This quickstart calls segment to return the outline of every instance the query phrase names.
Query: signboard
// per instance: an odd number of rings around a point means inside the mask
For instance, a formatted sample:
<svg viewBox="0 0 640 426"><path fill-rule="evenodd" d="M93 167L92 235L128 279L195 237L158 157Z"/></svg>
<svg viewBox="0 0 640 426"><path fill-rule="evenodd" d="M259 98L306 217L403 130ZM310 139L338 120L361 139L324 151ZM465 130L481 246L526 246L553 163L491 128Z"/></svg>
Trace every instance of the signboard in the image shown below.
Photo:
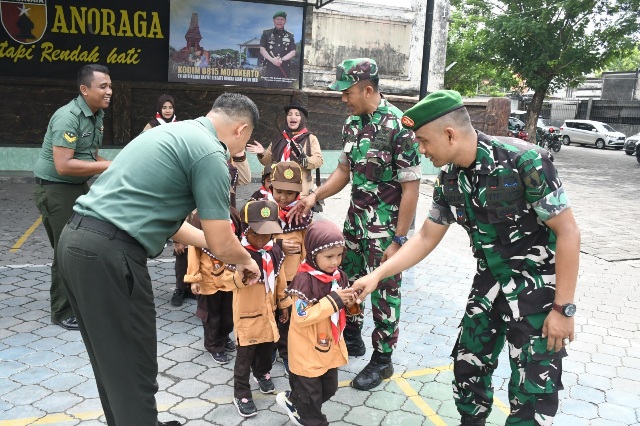
<svg viewBox="0 0 640 426"><path fill-rule="evenodd" d="M201 0L171 1L168 81L174 82L189 82L287 88L300 88L300 79L304 8L297 6L289 6L228 0L205 1Z"/></svg>
<svg viewBox="0 0 640 426"><path fill-rule="evenodd" d="M78 69L88 63L98 63L107 66L116 80L167 81L167 65L166 55L169 37L169 0L96 0L92 1L72 0L0 0L0 10L2 25L0 32L0 75L11 76L75 79Z"/></svg>

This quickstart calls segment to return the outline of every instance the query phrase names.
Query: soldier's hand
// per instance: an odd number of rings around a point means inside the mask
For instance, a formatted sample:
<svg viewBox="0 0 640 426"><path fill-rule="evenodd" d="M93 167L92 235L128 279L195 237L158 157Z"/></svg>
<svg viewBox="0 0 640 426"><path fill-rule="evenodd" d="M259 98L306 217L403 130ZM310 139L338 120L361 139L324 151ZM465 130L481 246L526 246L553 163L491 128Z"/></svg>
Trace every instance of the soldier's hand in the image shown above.
<svg viewBox="0 0 640 426"><path fill-rule="evenodd" d="M356 303L360 304L364 301L367 296L368 295L377 289L379 283L379 279L371 273L355 281L351 288L357 293L357 298Z"/></svg>
<svg viewBox="0 0 640 426"><path fill-rule="evenodd" d="M287 214L287 219L290 224L292 222L297 224L302 221L302 219L308 215L311 208L315 205L317 197L315 193L312 193L307 196L299 200L291 209Z"/></svg>
<svg viewBox="0 0 640 426"><path fill-rule="evenodd" d="M401 247L397 244L395 243L391 243L383 253L382 260L381 258L381 263L383 263L394 255L400 248Z"/></svg>
<svg viewBox="0 0 640 426"><path fill-rule="evenodd" d="M542 337L548 339L547 344L547 350L557 352L569 343L573 341L575 337L574 332L574 317L567 317L553 310L551 310L544 322L542 330Z"/></svg>

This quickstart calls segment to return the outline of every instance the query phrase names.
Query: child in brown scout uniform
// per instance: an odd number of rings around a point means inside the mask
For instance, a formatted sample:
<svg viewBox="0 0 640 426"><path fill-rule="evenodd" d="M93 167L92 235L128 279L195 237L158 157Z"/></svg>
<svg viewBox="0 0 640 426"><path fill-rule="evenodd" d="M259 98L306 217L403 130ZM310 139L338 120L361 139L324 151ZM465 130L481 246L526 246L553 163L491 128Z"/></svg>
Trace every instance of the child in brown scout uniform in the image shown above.
<svg viewBox="0 0 640 426"><path fill-rule="evenodd" d="M237 343L237 355L234 370L234 402L240 415L246 418L257 415L257 409L253 401L249 380L251 371L262 393L273 393L276 389L270 377L271 364L270 360L273 347L279 336L274 313L277 308L285 311L291 304L291 298L284 293L286 281L281 269L285 257L279 246L273 243L272 235L280 231L278 220L278 207L275 202L267 200L248 201L239 213L244 229L241 243L260 267L261 277L257 284L247 286L242 277L228 265L223 276L223 282L226 287L233 290L233 318Z"/></svg>
<svg viewBox="0 0 640 426"><path fill-rule="evenodd" d="M280 216L281 234L275 236L276 243L281 247L286 256L284 264L284 273L288 284L292 281L302 261L305 257L304 240L307 228L311 221L311 214L299 222L289 223L286 216L290 209L299 201L302 188L302 173L300 167L296 162L280 162L272 167L271 180L271 189L273 197L280 207ZM289 308L287 313L283 316L283 312L278 311L278 325L280 336L276 346L285 367L285 377L289 376L287 340L289 325L288 319L292 310ZM275 362L275 350L272 356L272 362Z"/></svg>
<svg viewBox="0 0 640 426"><path fill-rule="evenodd" d="M222 276L227 266L215 257L209 250L190 246L188 250L188 263L187 272L183 280L191 285L191 291L198 295L197 302L196 315L202 322L204 330L204 346L215 362L219 364L226 364L231 360L226 352L235 352L236 344L228 337L233 329L233 319L232 308L233 294L230 289L226 288L222 282ZM237 237L241 238L241 224L239 212L231 206L230 210L231 226ZM196 211L188 219L189 223L200 229L200 220Z"/></svg>
<svg viewBox="0 0 640 426"><path fill-rule="evenodd" d="M268 199L274 200L271 191L271 179L272 165L266 165L263 169L261 178L262 186L250 196L249 201Z"/></svg>
<svg viewBox="0 0 640 426"><path fill-rule="evenodd" d="M286 292L292 296L294 309L291 318L289 346L290 375L289 380L291 391L279 393L276 400L280 406L284 408L294 424L307 426L328 425L327 417L321 411L322 405L336 393L338 385L338 367L348 363L348 352L342 335L346 322L346 307L359 307L355 303L357 295L349 286L347 274L339 269L345 248L345 241L340 229L333 222L321 221L309 226L305 239L306 257Z"/></svg>

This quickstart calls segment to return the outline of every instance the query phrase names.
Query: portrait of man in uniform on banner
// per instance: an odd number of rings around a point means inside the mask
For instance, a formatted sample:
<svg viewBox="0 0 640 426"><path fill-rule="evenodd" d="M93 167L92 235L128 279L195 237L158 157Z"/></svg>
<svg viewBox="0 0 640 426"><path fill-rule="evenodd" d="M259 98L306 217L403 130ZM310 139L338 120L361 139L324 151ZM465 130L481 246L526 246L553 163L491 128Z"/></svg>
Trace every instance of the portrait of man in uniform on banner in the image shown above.
<svg viewBox="0 0 640 426"><path fill-rule="evenodd" d="M255 86L274 88L300 88L300 78L304 11L302 7L228 0L207 1L201 0L185 0L178 2L171 2L168 82L190 82Z"/></svg>

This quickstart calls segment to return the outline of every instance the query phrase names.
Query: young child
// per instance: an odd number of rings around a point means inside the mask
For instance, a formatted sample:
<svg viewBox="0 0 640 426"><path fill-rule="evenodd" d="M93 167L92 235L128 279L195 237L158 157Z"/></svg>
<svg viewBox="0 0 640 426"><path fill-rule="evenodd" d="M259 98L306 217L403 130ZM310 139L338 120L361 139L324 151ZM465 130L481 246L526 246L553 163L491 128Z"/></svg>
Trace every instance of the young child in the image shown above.
<svg viewBox="0 0 640 426"><path fill-rule="evenodd" d="M270 187L271 187L271 177L272 165L266 165L263 169L261 178L262 186L250 196L249 201L258 200L269 199L273 200L273 199Z"/></svg>
<svg viewBox="0 0 640 426"><path fill-rule="evenodd" d="M279 246L273 244L272 236L281 230L278 221L278 207L275 202L267 200L248 201L239 214L245 228L242 239L243 245L261 269L261 277L257 284L247 286L242 277L228 265L224 274L223 281L226 287L233 290L233 315L237 344L237 353L234 371L234 402L240 415L246 418L257 415L257 409L253 401L249 381L251 372L262 393L273 393L276 389L270 377L271 364L270 360L274 343L279 337L275 316L275 308L284 309L291 305L291 298L284 293L286 281L281 270L284 256Z"/></svg>
<svg viewBox="0 0 640 426"><path fill-rule="evenodd" d="M348 360L348 352L342 335L346 322L345 306L356 308L356 294L349 286L347 274L339 269L345 247L345 241L339 226L327 221L320 221L309 226L304 243L306 250L305 260L300 266L297 274L286 291L293 299L293 312L290 320L289 353L290 382L291 390L277 394L276 400L286 411L293 423L297 425L328 425L327 417L321 411L322 405L336 393L338 385L338 367L346 364Z"/></svg>
<svg viewBox="0 0 640 426"><path fill-rule="evenodd" d="M300 166L295 162L282 162L273 166L271 176L271 189L273 198L280 207L280 216L281 234L274 237L277 243L282 249L286 256L284 264L284 273L288 285L297 272L299 266L305 257L304 242L306 230L311 220L311 213L301 222L289 223L286 214L299 201L302 188L302 174ZM289 322L283 319L290 317L290 308L284 317L282 312L278 312L278 325L280 336L276 346L285 367L285 377L289 374L287 341ZM271 362L275 361L275 350Z"/></svg>
<svg viewBox="0 0 640 426"><path fill-rule="evenodd" d="M197 302L196 315L202 322L204 330L204 347L217 364L226 364L231 360L226 352L235 352L236 344L228 337L233 329L233 317L232 310L233 292L225 287L222 281L222 275L225 270L226 265L220 261L209 250L188 246L188 262L187 271L184 277L185 283L190 283L192 293L199 295ZM241 239L241 224L239 212L233 206L230 210L231 226L237 237ZM188 221L193 225L201 230L200 220L196 212Z"/></svg>

